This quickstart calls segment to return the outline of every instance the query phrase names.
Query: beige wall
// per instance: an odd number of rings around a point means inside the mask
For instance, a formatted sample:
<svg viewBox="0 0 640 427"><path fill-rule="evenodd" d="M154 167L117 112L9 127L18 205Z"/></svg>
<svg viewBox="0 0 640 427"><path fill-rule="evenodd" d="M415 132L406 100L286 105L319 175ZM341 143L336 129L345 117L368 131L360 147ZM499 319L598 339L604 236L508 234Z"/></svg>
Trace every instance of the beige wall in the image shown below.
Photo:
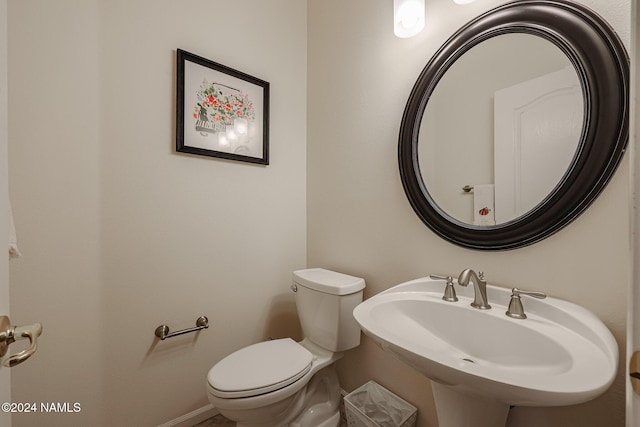
<svg viewBox="0 0 640 427"><path fill-rule="evenodd" d="M8 163L7 159L8 149L8 139L7 122L8 118L7 63L7 24L6 15L7 5L6 0L0 0L0 160L0 236L8 236L9 232L8 227ZM9 315L10 306L9 301L9 270L8 257L4 256L0 258L0 315ZM0 367L0 401L5 402L11 400L10 387L10 369ZM10 413L0 413L0 424L9 425L11 417Z"/></svg>
<svg viewBox="0 0 640 427"><path fill-rule="evenodd" d="M465 267L484 270L490 283L545 291L551 295L576 302L594 311L613 332L624 356L626 300L629 267L628 162L626 158L608 187L590 209L576 221L555 235L533 246L508 252L486 253L459 248L438 238L424 226L413 212L402 190L397 165L397 140L402 111L414 81L432 54L454 31L474 16L505 1L488 0L461 7L449 1L427 1L427 29L412 39L398 39L392 34L392 1L372 1L308 0L308 13L308 259L309 265L321 266L364 277L367 282L366 297L404 281L434 273L456 275ZM429 381L385 354L365 338L361 347L350 352L339 364L342 386L350 391L371 378L379 382L420 407L418 427L437 426ZM624 422L624 364L621 359L619 375L612 388L600 398L582 405L563 408L517 408L512 411L509 426L525 427L548 426L622 426ZM584 0L587 4L611 22L625 42L629 41L629 0Z"/></svg>
<svg viewBox="0 0 640 427"><path fill-rule="evenodd" d="M29 0L9 4L9 95L10 179L22 258L12 264L12 320L17 323L43 322L44 330L37 356L13 371L13 401L80 402L80 414L29 414L14 417L14 426L145 426L158 425L206 404L206 372L216 361L237 348L262 339L298 333L292 296L289 292L291 270L306 266L306 3L293 0L248 1L66 0L61 1ZM174 153L175 48L181 48L271 82L270 163L267 167ZM155 327L166 322L174 330L191 327L199 315L207 315L212 326L207 330L158 343L154 336Z"/></svg>
<svg viewBox="0 0 640 427"><path fill-rule="evenodd" d="M628 166L625 160L610 185L588 212L558 234L531 247L502 253L483 253L457 248L435 237L413 214L397 177L396 144L401 113L413 82L429 57L451 33L474 15L503 2L487 0L463 8L447 1L427 3L428 29L414 39L395 39L391 27L391 2L316 0L303 1L273 0L258 2L116 0L26 0L9 3L9 114L10 186L23 258L11 264L12 321L19 324L41 321L45 327L38 356L13 371L13 401L81 402L81 414L14 416L14 426L157 425L206 404L204 385L208 367L232 350L265 337L298 334L291 296L287 292L291 270L306 265L328 267L367 278L367 297L402 281L433 273L455 274L467 266L485 271L491 283L542 290L589 307L606 322L624 349L628 252ZM263 167L173 153L173 105L175 48L183 48L271 82L271 166ZM349 391L372 377L420 407L419 427L436 426L429 382L414 371L394 361L366 340L340 363L342 385ZM623 425L624 393L622 370L613 388L595 401L572 408L520 408L513 411L511 426ZM583 0L611 22L626 42L629 38L629 0ZM202 333L157 343L152 334L156 326L165 322L175 329L190 326L200 314L208 315L212 326Z"/></svg>

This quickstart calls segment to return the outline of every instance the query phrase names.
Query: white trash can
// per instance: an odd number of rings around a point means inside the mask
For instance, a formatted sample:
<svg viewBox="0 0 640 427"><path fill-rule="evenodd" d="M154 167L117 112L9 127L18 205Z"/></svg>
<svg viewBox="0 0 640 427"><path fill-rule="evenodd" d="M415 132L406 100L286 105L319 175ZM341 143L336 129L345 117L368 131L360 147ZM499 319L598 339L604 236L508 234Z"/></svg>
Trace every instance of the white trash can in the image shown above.
<svg viewBox="0 0 640 427"><path fill-rule="evenodd" d="M412 405L380 385L373 381L369 381L357 389L345 396L344 401L348 427L411 427L415 426L417 415L417 409Z"/></svg>

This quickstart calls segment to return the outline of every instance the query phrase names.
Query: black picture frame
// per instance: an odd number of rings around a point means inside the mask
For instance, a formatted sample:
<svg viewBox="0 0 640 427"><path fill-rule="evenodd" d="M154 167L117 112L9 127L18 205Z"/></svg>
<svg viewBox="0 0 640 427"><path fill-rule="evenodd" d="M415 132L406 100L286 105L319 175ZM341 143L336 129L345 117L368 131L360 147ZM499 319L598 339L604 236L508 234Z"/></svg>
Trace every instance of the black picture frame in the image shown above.
<svg viewBox="0 0 640 427"><path fill-rule="evenodd" d="M176 152L186 153L265 165L269 165L269 83L263 80L183 50L177 49L176 137Z"/></svg>

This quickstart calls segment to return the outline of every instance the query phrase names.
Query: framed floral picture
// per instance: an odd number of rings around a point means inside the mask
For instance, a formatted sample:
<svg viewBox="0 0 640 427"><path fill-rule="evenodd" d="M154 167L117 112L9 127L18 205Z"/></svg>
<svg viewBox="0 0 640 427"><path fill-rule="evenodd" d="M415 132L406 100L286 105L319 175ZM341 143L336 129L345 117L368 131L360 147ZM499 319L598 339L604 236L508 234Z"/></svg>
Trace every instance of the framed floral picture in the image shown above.
<svg viewBox="0 0 640 427"><path fill-rule="evenodd" d="M177 53L176 143L176 150L180 152L269 165L269 83L244 73L185 51L178 48Z"/></svg>

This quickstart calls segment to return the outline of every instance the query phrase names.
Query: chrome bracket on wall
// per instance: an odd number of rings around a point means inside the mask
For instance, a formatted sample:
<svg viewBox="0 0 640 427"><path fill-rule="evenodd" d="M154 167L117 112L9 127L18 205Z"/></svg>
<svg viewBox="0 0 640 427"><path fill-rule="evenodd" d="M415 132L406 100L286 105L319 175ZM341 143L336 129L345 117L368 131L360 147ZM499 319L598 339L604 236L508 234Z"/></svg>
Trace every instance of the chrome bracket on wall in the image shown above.
<svg viewBox="0 0 640 427"><path fill-rule="evenodd" d="M155 331L155 335L162 340L172 337L180 335L205 329L209 327L208 319L206 316L202 316L197 319L196 323L196 327L191 328L177 331L170 333L169 326L165 325L161 325L157 327Z"/></svg>
<svg viewBox="0 0 640 427"><path fill-rule="evenodd" d="M22 326L12 326L8 316L0 316L0 358L7 353L9 345L19 339L28 338L30 342L29 348L8 357L1 363L7 367L13 367L25 361L34 354L37 349L37 338L42 334L42 325L38 323Z"/></svg>

